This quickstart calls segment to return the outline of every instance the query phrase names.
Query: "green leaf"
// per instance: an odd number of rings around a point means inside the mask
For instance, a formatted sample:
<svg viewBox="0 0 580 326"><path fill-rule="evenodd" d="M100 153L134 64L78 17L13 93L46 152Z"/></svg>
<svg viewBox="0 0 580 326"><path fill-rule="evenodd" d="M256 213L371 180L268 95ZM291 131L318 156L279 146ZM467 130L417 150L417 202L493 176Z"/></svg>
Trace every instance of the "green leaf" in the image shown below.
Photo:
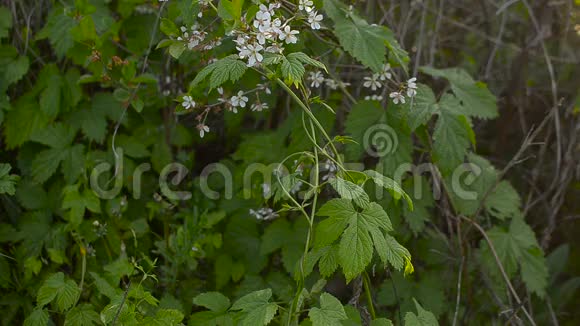
<svg viewBox="0 0 580 326"><path fill-rule="evenodd" d="M435 77L442 77L446 79L450 82L452 90L457 97L462 102L463 114L467 116L487 119L496 118L498 115L496 100L495 96L491 93L483 83L475 82L467 72L459 68L437 69L429 67L422 67L421 71Z"/></svg>
<svg viewBox="0 0 580 326"><path fill-rule="evenodd" d="M370 326L393 326L393 325L392 321L386 318L377 318L379 319L372 320L370 324Z"/></svg>
<svg viewBox="0 0 580 326"><path fill-rule="evenodd" d="M456 168L463 162L472 137L473 131L466 117L462 115L455 115L451 110L447 109L448 105L452 106L457 104L457 100L453 96L446 94L442 99L439 105L440 109L439 115L433 136L434 145L433 146L433 157L438 166L444 174L448 174Z"/></svg>
<svg viewBox="0 0 580 326"><path fill-rule="evenodd" d="M208 292L197 295L193 300L194 305L202 306L214 312L225 313L230 306L230 300L222 294L218 292Z"/></svg>
<svg viewBox="0 0 580 326"><path fill-rule="evenodd" d="M18 105L7 114L5 123L3 124L5 137L6 141L7 149L12 149L18 147L28 140L33 133L42 128L48 123L48 120L44 113L39 109L37 104L27 102L22 105Z"/></svg>
<svg viewBox="0 0 580 326"><path fill-rule="evenodd" d="M328 181L341 197L341 198L354 201L359 207L365 207L369 204L370 200L368 196L362 187L355 184L349 181L343 179L339 177L331 177Z"/></svg>
<svg viewBox="0 0 580 326"><path fill-rule="evenodd" d="M369 150L369 148L362 147L367 143L368 139L367 131L374 126L378 124L380 120L384 115L384 111L380 106L377 101L360 101L352 107L350 112L347 117L345 124L345 132L350 135L357 144L346 144L346 154L347 159L356 160L360 159L365 150Z"/></svg>
<svg viewBox="0 0 580 326"><path fill-rule="evenodd" d="M241 8L244 1L236 0L220 0L218 4L217 12L219 17L227 21L240 19L241 15Z"/></svg>
<svg viewBox="0 0 580 326"><path fill-rule="evenodd" d="M181 42L175 42L170 45L168 50L170 55L174 58L177 59L181 58L180 57L186 49L187 48L185 43Z"/></svg>
<svg viewBox="0 0 580 326"><path fill-rule="evenodd" d="M82 108L73 112L69 123L77 128L80 128L85 137L92 141L100 144L104 141L107 131L107 127L106 112L96 110L92 107L87 108Z"/></svg>
<svg viewBox="0 0 580 326"><path fill-rule="evenodd" d="M397 241L395 238L387 234L385 237L386 245L383 249L385 253L386 259L393 267L399 271L406 267L410 260L411 256L408 250L399 243Z"/></svg>
<svg viewBox="0 0 580 326"><path fill-rule="evenodd" d="M36 156L32 162L32 176L35 181L39 183L43 183L47 181L57 170L59 165L64 158L61 149L50 149L39 152Z"/></svg>
<svg viewBox="0 0 580 326"><path fill-rule="evenodd" d="M243 314L241 325L254 326L267 325L272 320L276 313L278 308L277 304L269 302L272 295L271 289L266 289L253 292L246 295L237 300L229 310L241 310Z"/></svg>
<svg viewBox="0 0 580 326"><path fill-rule="evenodd" d="M228 81L234 82L241 78L245 72L247 68L246 64L242 61L238 60L236 56L229 56L210 64L202 69L196 76L194 80L190 84L190 88L194 87L209 76L210 76L210 88L213 89L218 87Z"/></svg>
<svg viewBox="0 0 580 326"><path fill-rule="evenodd" d="M28 57L24 56L19 56L6 65L3 69L3 80L0 81L0 90L6 89L10 85L17 82L25 76L28 71L29 67L29 61Z"/></svg>
<svg viewBox="0 0 580 326"><path fill-rule="evenodd" d="M296 86L302 83L302 79L305 72L305 68L302 62L298 58L289 56L282 58L281 69L282 74L287 84L293 84Z"/></svg>
<svg viewBox="0 0 580 326"><path fill-rule="evenodd" d="M72 143L75 133L72 129L65 125L61 123L56 123L36 132L32 135L31 140L51 147L57 149L63 149L67 147Z"/></svg>
<svg viewBox="0 0 580 326"><path fill-rule="evenodd" d="M91 190L86 189L81 193L79 190L79 184L67 186L63 189L63 196L62 209L69 210L68 215L68 221L74 226L79 226L84 216L85 210L88 210L94 213L100 213L100 201Z"/></svg>
<svg viewBox="0 0 580 326"><path fill-rule="evenodd" d="M169 19L165 18L162 18L160 24L160 29L165 35L170 36L178 36L180 35L180 31L173 21Z"/></svg>
<svg viewBox="0 0 580 326"><path fill-rule="evenodd" d="M323 293L320 297L320 308L315 307L311 308L308 314L313 326L340 326L341 322L340 321L348 319L345 311L343 306L340 301L333 296L327 293Z"/></svg>
<svg viewBox="0 0 580 326"><path fill-rule="evenodd" d="M307 64L320 69L327 71L326 67L323 63L312 58L302 52L293 52L288 55L288 59L295 59L303 63L303 64Z"/></svg>
<svg viewBox="0 0 580 326"><path fill-rule="evenodd" d="M521 202L520 196L519 195L509 182L504 180L499 183L487 197L484 204L486 211L497 218L504 220L503 219L515 216L519 213L519 209Z"/></svg>
<svg viewBox="0 0 580 326"><path fill-rule="evenodd" d="M85 326L102 325L99 314L95 312L93 306L90 304L82 304L76 307L75 307L68 312L65 319L64 325L66 326L87 325Z"/></svg>
<svg viewBox="0 0 580 326"><path fill-rule="evenodd" d="M361 273L371 261L374 246L385 263L387 262L387 256L383 254L388 248L384 233L392 230L390 219L384 210L376 203L370 203L359 213L348 199L333 199L320 208L317 215L322 216L329 216L329 218L319 223L316 227L315 247L321 247L333 243L342 234L338 249L338 263L343 269L347 282ZM396 247L393 252L399 253Z"/></svg>
<svg viewBox="0 0 580 326"><path fill-rule="evenodd" d="M49 315L47 310L40 307L36 307L32 312L26 319L24 322L24 326L47 326L49 321Z"/></svg>
<svg viewBox="0 0 580 326"><path fill-rule="evenodd" d="M405 109L407 116L409 126L413 132L413 130L429 121L431 117L435 112L437 103L435 96L431 88L423 84L418 84L417 93L413 99L405 104Z"/></svg>
<svg viewBox="0 0 580 326"><path fill-rule="evenodd" d="M528 290L541 298L545 297L549 274L543 252L539 247L533 247L523 252L521 261L520 259L521 275L522 279Z"/></svg>
<svg viewBox="0 0 580 326"><path fill-rule="evenodd" d="M372 179L376 185L390 191L393 196L396 200L403 198L405 199L409 208L413 211L413 203L411 199L407 193L403 190L397 182L387 177L376 171L372 170L367 170L363 172Z"/></svg>
<svg viewBox="0 0 580 326"><path fill-rule="evenodd" d="M0 163L0 194L7 194L12 196L17 192L15 187L20 178L19 176L13 174L9 174L12 168L10 164L4 163Z"/></svg>
<svg viewBox="0 0 580 326"><path fill-rule="evenodd" d="M333 31L338 38L341 45L345 50L364 65L376 72L380 72L383 66L386 62L386 49L385 45L386 37L386 28L376 25L370 25L363 19L350 12L346 11L344 5L336 0L324 0L324 8L328 15L335 23Z"/></svg>
<svg viewBox="0 0 580 326"><path fill-rule="evenodd" d="M529 290L534 292L540 296L544 295L548 275L543 254L539 248L535 235L531 228L525 222L522 217L513 217L508 232L497 226L486 232L489 238L493 244L496 252L508 276L513 277L519 264L523 278ZM483 241L482 248L482 263L491 274L499 277L499 273L496 262L487 244Z"/></svg>
<svg viewBox="0 0 580 326"><path fill-rule="evenodd" d="M417 315L412 312L407 312L404 319L405 321L405 326L437 326L439 325L434 315L430 312L422 308L420 304L413 298L417 312Z"/></svg>
<svg viewBox="0 0 580 326"><path fill-rule="evenodd" d="M37 296L37 302L39 306L43 306L55 300L57 308L61 311L64 311L70 308L76 301L80 294L80 290L77 285L73 280L65 280L64 274L61 272L52 274L44 283L39 290Z"/></svg>
<svg viewBox="0 0 580 326"><path fill-rule="evenodd" d="M119 292L119 291L112 287L108 281L103 278L98 274L94 272L89 272L89 273L94 280L94 284L100 294L112 299L118 296Z"/></svg>
<svg viewBox="0 0 580 326"><path fill-rule="evenodd" d="M71 31L77 24L73 18L66 15L62 7L55 7L50 13L46 24L42 30L38 33L37 39L48 38L58 57L62 58L66 53L74 44L73 38Z"/></svg>

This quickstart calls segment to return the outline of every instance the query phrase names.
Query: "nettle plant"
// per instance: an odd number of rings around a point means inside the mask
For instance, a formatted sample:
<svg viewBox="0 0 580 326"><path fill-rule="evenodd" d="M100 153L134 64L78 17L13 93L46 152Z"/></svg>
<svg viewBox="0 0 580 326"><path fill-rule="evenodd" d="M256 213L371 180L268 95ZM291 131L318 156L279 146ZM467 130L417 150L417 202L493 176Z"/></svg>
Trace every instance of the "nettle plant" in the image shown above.
<svg viewBox="0 0 580 326"><path fill-rule="evenodd" d="M0 268L17 281L5 281L12 297L35 296L34 307L25 299L9 312L8 322L23 308L26 325L66 324L71 325L238 325L392 325L434 325L459 321L457 316L477 321L524 319L534 323L521 291L545 297L548 278L545 259L531 228L524 221L517 192L487 160L471 151L476 146L472 120L498 117L495 95L461 68L419 67L420 77L411 74L408 55L388 27L367 23L354 7L339 0L309 1L180 0L155 3L120 1L113 15L107 5L80 0L54 8L36 40L48 39L56 55L72 66L46 65L35 78L33 90L8 104L19 110L7 110L5 136L7 148L20 150L19 164L22 180L10 173L10 166L1 165L0 192L15 195L27 214L14 226L2 223L2 234L16 234L1 240L12 244L18 266L12 267L2 258ZM143 176L144 195L132 181L138 163L150 162L157 173L175 159L193 166L216 159L232 175L233 186L214 174L197 177L186 185L193 192L185 202L159 192L156 178ZM106 185L119 176L124 183L115 198L99 198L91 188L90 176L96 165L107 161L112 168L123 154L125 165L102 176ZM11 77L2 91L25 76L30 63L7 49L6 62L20 61L18 72L4 67L2 73ZM504 316L488 303L491 292L501 304L513 300L518 309ZM233 197L208 195L202 183ZM221 139L224 149L213 148ZM338 299L351 298L346 305Z"/></svg>

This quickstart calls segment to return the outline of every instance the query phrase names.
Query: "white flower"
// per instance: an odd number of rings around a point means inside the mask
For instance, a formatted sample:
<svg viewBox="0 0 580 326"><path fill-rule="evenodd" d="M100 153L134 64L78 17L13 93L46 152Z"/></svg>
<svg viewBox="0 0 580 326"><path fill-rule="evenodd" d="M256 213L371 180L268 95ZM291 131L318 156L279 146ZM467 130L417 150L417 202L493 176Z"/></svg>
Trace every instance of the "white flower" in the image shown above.
<svg viewBox="0 0 580 326"><path fill-rule="evenodd" d="M300 0L299 3L299 10L303 10L307 12L308 13L312 11L313 9L314 4L313 1L309 0Z"/></svg>
<svg viewBox="0 0 580 326"><path fill-rule="evenodd" d="M380 75L380 80L384 81L391 78L392 76L391 71L390 73L391 68L390 64L386 63L388 64L383 65L383 70L381 74Z"/></svg>
<svg viewBox="0 0 580 326"><path fill-rule="evenodd" d="M400 103L403 104L405 103L405 97L399 92L391 92L389 96L389 97L393 99L393 103L396 104Z"/></svg>
<svg viewBox="0 0 580 326"><path fill-rule="evenodd" d="M284 49L280 44L276 43L269 46L265 49L266 52L271 53L282 53Z"/></svg>
<svg viewBox="0 0 580 326"><path fill-rule="evenodd" d="M236 96L232 96L230 100L232 105L234 108L239 106L240 107L245 107L247 102L248 102L248 97L244 96L244 92L243 91L239 91Z"/></svg>
<svg viewBox="0 0 580 326"><path fill-rule="evenodd" d="M363 87L370 88L374 91L381 87L382 85L379 80L380 78L379 74L373 74L371 77L365 76L364 79Z"/></svg>
<svg viewBox="0 0 580 326"><path fill-rule="evenodd" d="M182 97L182 106L186 109L194 108L196 104L192 97L187 95Z"/></svg>
<svg viewBox="0 0 580 326"><path fill-rule="evenodd" d="M203 138L205 134L206 132L207 134L210 130L208 126L204 124L198 124L196 128L199 130L199 134L201 138Z"/></svg>
<svg viewBox="0 0 580 326"><path fill-rule="evenodd" d="M315 71L317 72L310 72L308 79L309 80L311 81L311 85L309 86L313 87L318 88L324 81L325 80L322 73L319 71Z"/></svg>
<svg viewBox="0 0 580 326"><path fill-rule="evenodd" d="M269 107L267 103L257 102L251 105L251 109L252 111L256 111L261 112L262 110L266 110L270 108Z"/></svg>
<svg viewBox="0 0 580 326"><path fill-rule="evenodd" d="M291 30L291 27L288 25L286 25L283 30L280 31L279 35L279 39L283 41L285 40L286 44L290 44L291 43L295 44L296 43L298 39L295 35L299 35L299 31L295 30Z"/></svg>
<svg viewBox="0 0 580 326"><path fill-rule="evenodd" d="M243 59L247 57L248 59L248 66L252 66L256 65L256 63L262 62L263 58L263 55L258 51L264 50L262 46L258 44L248 44L243 47L238 47L239 53L239 57Z"/></svg>
<svg viewBox="0 0 580 326"><path fill-rule="evenodd" d="M326 86L333 90L336 90L340 84L337 82L333 79L325 79L325 82Z"/></svg>
<svg viewBox="0 0 580 326"><path fill-rule="evenodd" d="M254 27L259 29L261 30L262 28L269 27L271 20L271 16L269 12L268 13L267 8L263 7L267 10L265 11L261 10L257 12L255 18L253 22Z"/></svg>
<svg viewBox="0 0 580 326"><path fill-rule="evenodd" d="M417 91L416 77L413 77L407 81L407 96L412 97L414 97L417 93L416 89Z"/></svg>
<svg viewBox="0 0 580 326"><path fill-rule="evenodd" d="M235 43L236 43L238 47L244 47L246 45L249 38L247 35L238 35L238 36L234 42Z"/></svg>
<svg viewBox="0 0 580 326"><path fill-rule="evenodd" d="M256 219L261 220L269 220L274 218L278 216L279 215L270 208L261 208L257 210L258 211L251 209L249 210L249 214L254 216Z"/></svg>
<svg viewBox="0 0 580 326"><path fill-rule="evenodd" d="M270 194L271 190L271 188L270 184L266 183L264 183L260 186L262 186L263 197L266 198L268 198Z"/></svg>
<svg viewBox="0 0 580 326"><path fill-rule="evenodd" d="M317 30L321 28L320 22L323 20L323 15L317 13L317 11L311 11L309 14L308 21L311 26L311 27L313 30Z"/></svg>
<svg viewBox="0 0 580 326"><path fill-rule="evenodd" d="M372 100L381 101L383 100L383 96L375 94L374 94L370 96L365 96L364 100Z"/></svg>

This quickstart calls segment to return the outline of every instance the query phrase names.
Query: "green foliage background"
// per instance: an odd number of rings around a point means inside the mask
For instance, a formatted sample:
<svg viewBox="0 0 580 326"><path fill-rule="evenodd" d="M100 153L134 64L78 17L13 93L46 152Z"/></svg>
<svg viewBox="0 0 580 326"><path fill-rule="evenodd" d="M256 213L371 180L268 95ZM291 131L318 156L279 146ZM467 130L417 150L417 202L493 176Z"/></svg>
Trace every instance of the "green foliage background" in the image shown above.
<svg viewBox="0 0 580 326"><path fill-rule="evenodd" d="M325 16L321 31L301 31L299 42L288 47L292 53L266 56L262 71L249 68L236 55L231 39L208 52L190 51L175 38L181 26L199 21L217 36L243 23L244 14L256 11L260 1L214 0L208 14L198 20L199 1L181 0L162 2L141 0L7 1L0 8L0 126L2 137L0 162L0 319L3 325L238 325L292 324L315 325L557 324L574 325L580 317L574 308L580 298L578 223L579 159L578 34L573 32L580 10L575 2L547 7L547 1L517 3L505 8L483 1L313 1ZM338 146L340 160L362 164L360 171L343 171L307 195L318 202L295 206L285 190L296 185L298 174L273 183L271 196L263 196L262 181L253 177L249 190L242 187L248 164L275 164L298 152L320 153L310 140L325 148ZM267 111L211 114L211 132L200 139L195 115L183 109L179 100L187 93L201 103L217 102L220 85L230 95L268 81L272 94L260 93L260 100L270 105ZM365 100L361 86L364 73L380 71L386 62L406 77L418 76L419 84L414 101L396 105L389 100ZM189 169L189 177L176 188L192 192L192 197L181 201L164 197L157 178L167 164L178 161ZM372 157L363 146L366 131L380 123L396 132L397 146L387 157ZM111 168L98 179L103 188L113 187L115 158L122 155L121 194L109 199L100 198L91 188L91 172L106 161ZM468 201L454 191L453 170L466 161L479 167L483 173L464 184L478 196ZM352 87L306 91L308 72L322 70ZM234 179L233 198L224 198L225 186L220 178L200 176L206 165L218 162L228 167ZM391 179L400 165L430 163L438 172L414 177L408 173L399 186ZM247 212L267 205L280 213L273 221L257 220ZM134 188L134 172L143 163L151 164L138 189ZM208 199L201 185L205 181L223 196ZM309 129L314 120L331 140ZM548 28L552 34L537 36L534 27ZM290 10L298 2L283 1Z"/></svg>

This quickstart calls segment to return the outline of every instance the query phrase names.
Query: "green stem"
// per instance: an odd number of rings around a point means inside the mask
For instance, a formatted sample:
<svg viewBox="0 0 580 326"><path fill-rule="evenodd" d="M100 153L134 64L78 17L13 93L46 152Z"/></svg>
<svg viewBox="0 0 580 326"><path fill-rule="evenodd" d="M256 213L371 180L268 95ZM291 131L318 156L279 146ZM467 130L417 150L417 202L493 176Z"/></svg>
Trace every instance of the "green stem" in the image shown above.
<svg viewBox="0 0 580 326"><path fill-rule="evenodd" d="M332 140L324 128L316 118L308 106L297 96L295 92L286 85L280 78L276 78L276 82L288 93L290 94L293 99L306 113L312 121L321 132L326 139L330 144L333 151L336 156L339 163L342 163L340 156Z"/></svg>
<svg viewBox="0 0 580 326"><path fill-rule="evenodd" d="M369 277L366 271L364 271L362 276L365 292L368 305L369 309L369 311L373 320L376 319L376 314L373 303L372 298L370 286L370 282Z"/></svg>

